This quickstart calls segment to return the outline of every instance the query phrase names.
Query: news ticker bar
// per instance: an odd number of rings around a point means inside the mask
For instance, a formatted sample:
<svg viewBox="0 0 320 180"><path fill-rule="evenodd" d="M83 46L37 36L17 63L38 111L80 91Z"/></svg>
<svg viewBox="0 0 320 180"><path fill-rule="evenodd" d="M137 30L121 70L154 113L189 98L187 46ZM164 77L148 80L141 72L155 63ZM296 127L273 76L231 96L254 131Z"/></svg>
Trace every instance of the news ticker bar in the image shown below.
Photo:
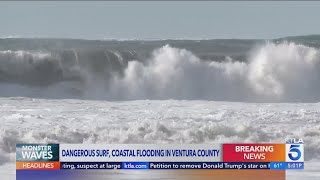
<svg viewBox="0 0 320 180"><path fill-rule="evenodd" d="M40 170L73 169L80 169L82 163L86 168L90 163L94 163L99 167L99 163L106 164L121 165L119 169L128 169L139 166L146 167L146 169L156 169L154 165L165 165L166 169L189 169L185 167L192 167L192 169L240 169L244 168L253 169L304 169L304 145L302 139L288 139L285 144L214 144L120 144L16 144L16 170L22 169L31 170L36 169ZM69 163L77 166L67 166ZM232 164L235 168L230 168Z"/></svg>
<svg viewBox="0 0 320 180"><path fill-rule="evenodd" d="M49 168L59 170L91 170L95 169L106 170L182 170L180 169L189 170L196 170L194 169L202 170L206 169L207 170L300 170L304 169L304 163L302 162L292 163L294 162L59 162L61 163L53 162L20 162L17 165L17 170L21 169L26 170L26 169L35 170L39 170Z"/></svg>

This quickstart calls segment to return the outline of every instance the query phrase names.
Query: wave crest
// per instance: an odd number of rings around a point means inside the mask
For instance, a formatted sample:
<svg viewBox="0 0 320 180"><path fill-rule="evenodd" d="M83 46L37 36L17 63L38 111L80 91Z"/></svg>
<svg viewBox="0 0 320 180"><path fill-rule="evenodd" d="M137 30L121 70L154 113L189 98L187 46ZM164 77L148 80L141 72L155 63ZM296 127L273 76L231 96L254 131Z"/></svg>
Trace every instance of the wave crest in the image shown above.
<svg viewBox="0 0 320 180"><path fill-rule="evenodd" d="M291 101L305 101L309 102L320 101L320 54L319 49L286 42L277 44L268 42L263 45L254 49L244 62L227 57L225 61L202 60L188 50L176 48L167 45L161 48L154 50L149 58L142 58L132 52L122 52L101 50L88 52L83 52L74 50L56 54L34 53L20 51L16 52L9 51L0 53L1 62L0 67L1 80L8 82L29 83L45 84L46 91L54 94L58 97L75 97L95 99L123 100L142 99L198 99L232 101L276 102ZM27 86L32 91L37 92L34 86ZM5 89L3 82L0 87ZM46 96L45 92L41 95Z"/></svg>
<svg viewBox="0 0 320 180"><path fill-rule="evenodd" d="M299 100L310 100L315 99L319 100L320 80L320 54L318 49L292 43L285 43L277 44L269 43L257 50L253 56L252 60L249 65L248 79L256 94L261 95L288 100L292 99Z"/></svg>
<svg viewBox="0 0 320 180"><path fill-rule="evenodd" d="M112 96L121 97L127 99L142 99L146 98L155 99L205 99L239 101L319 101L320 95L320 54L318 49L292 43L282 43L280 44L268 43L263 46L256 49L252 54L247 62L243 62L231 60L223 62L210 62L201 60L188 51L167 46L155 51L148 64L143 64L139 62L130 62L125 72L125 76L120 78L115 78L112 85Z"/></svg>

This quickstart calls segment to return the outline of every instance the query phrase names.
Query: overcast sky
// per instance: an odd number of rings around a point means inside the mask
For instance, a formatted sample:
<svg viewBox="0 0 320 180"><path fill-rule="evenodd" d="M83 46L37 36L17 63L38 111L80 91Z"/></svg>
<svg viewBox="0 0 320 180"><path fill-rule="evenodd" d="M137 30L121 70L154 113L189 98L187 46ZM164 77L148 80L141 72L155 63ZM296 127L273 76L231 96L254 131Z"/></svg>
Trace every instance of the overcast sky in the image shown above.
<svg viewBox="0 0 320 180"><path fill-rule="evenodd" d="M164 2L90 2L74 2L52 1L54 2L0 2L0 37L16 36L21 37L52 37L69 38L102 39L106 38L129 39L135 38L144 39L152 39L183 38L195 39L212 38L270 38L294 35L320 34L320 2L277 2L273 1L265 2Z"/></svg>

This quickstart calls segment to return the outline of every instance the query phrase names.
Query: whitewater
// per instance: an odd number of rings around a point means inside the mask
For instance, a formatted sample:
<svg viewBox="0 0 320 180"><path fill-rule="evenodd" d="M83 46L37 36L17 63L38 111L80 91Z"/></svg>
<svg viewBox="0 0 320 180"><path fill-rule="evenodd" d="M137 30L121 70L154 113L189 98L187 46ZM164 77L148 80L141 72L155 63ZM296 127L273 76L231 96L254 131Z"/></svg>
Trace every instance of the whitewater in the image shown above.
<svg viewBox="0 0 320 180"><path fill-rule="evenodd" d="M305 143L305 157L306 163L304 171L292 171L287 173L288 179L308 179L316 180L320 178L320 53L319 46L307 40L302 42L294 40L256 41L231 40L219 41L208 40L194 41L128 41L94 42L90 41L42 40L9 39L0 41L0 115L1 119L0 134L0 178L5 179L15 179L15 143L106 143L117 144L144 143L148 144L165 143L244 143L259 142L284 143L285 138L290 137L302 138ZM134 176L143 179L146 175L138 171ZM116 176L124 179L129 175L124 173ZM27 41L31 46L24 46Z"/></svg>

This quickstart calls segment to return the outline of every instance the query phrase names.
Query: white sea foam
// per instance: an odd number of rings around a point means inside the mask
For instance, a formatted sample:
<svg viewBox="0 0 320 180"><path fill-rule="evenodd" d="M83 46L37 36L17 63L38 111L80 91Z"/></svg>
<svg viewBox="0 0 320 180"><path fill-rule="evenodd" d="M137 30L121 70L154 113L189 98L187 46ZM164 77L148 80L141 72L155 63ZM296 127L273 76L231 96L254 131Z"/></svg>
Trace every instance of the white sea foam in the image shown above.
<svg viewBox="0 0 320 180"><path fill-rule="evenodd" d="M286 137L294 137L303 138L305 142L305 159L309 165L306 169L314 168L314 162L320 161L320 110L320 104L294 104L276 103L266 104L196 101L177 101L173 100L161 101L130 101L118 102L75 100L56 100L21 98L0 98L0 115L2 119L0 129L0 166L6 167L15 161L15 143L22 143L130 143L221 143L236 142L240 143L261 142L283 143ZM12 176L1 172L0 177Z"/></svg>
<svg viewBox="0 0 320 180"><path fill-rule="evenodd" d="M158 50L154 51L152 58L145 64L135 61L129 62L124 77L115 77L110 90L107 94L113 98L136 99L205 99L236 101L271 101L275 102L282 101L307 101L311 102L320 101L320 54L318 49L308 47L291 43L286 43L278 44L268 43L253 51L247 62L230 61L224 62L210 62L202 61L190 52L183 49L173 48L167 45Z"/></svg>
<svg viewBox="0 0 320 180"><path fill-rule="evenodd" d="M306 159L319 158L319 135L320 122L318 117L320 116L319 104L257 104L199 101L142 101L110 102L96 101L27 99L23 98L11 99L1 99L1 117L3 117L1 129L1 140L0 149L8 154L13 153L16 142L50 142L73 143L165 143L173 142L188 143L233 142L283 142L285 137L289 136L302 137L306 142Z"/></svg>

